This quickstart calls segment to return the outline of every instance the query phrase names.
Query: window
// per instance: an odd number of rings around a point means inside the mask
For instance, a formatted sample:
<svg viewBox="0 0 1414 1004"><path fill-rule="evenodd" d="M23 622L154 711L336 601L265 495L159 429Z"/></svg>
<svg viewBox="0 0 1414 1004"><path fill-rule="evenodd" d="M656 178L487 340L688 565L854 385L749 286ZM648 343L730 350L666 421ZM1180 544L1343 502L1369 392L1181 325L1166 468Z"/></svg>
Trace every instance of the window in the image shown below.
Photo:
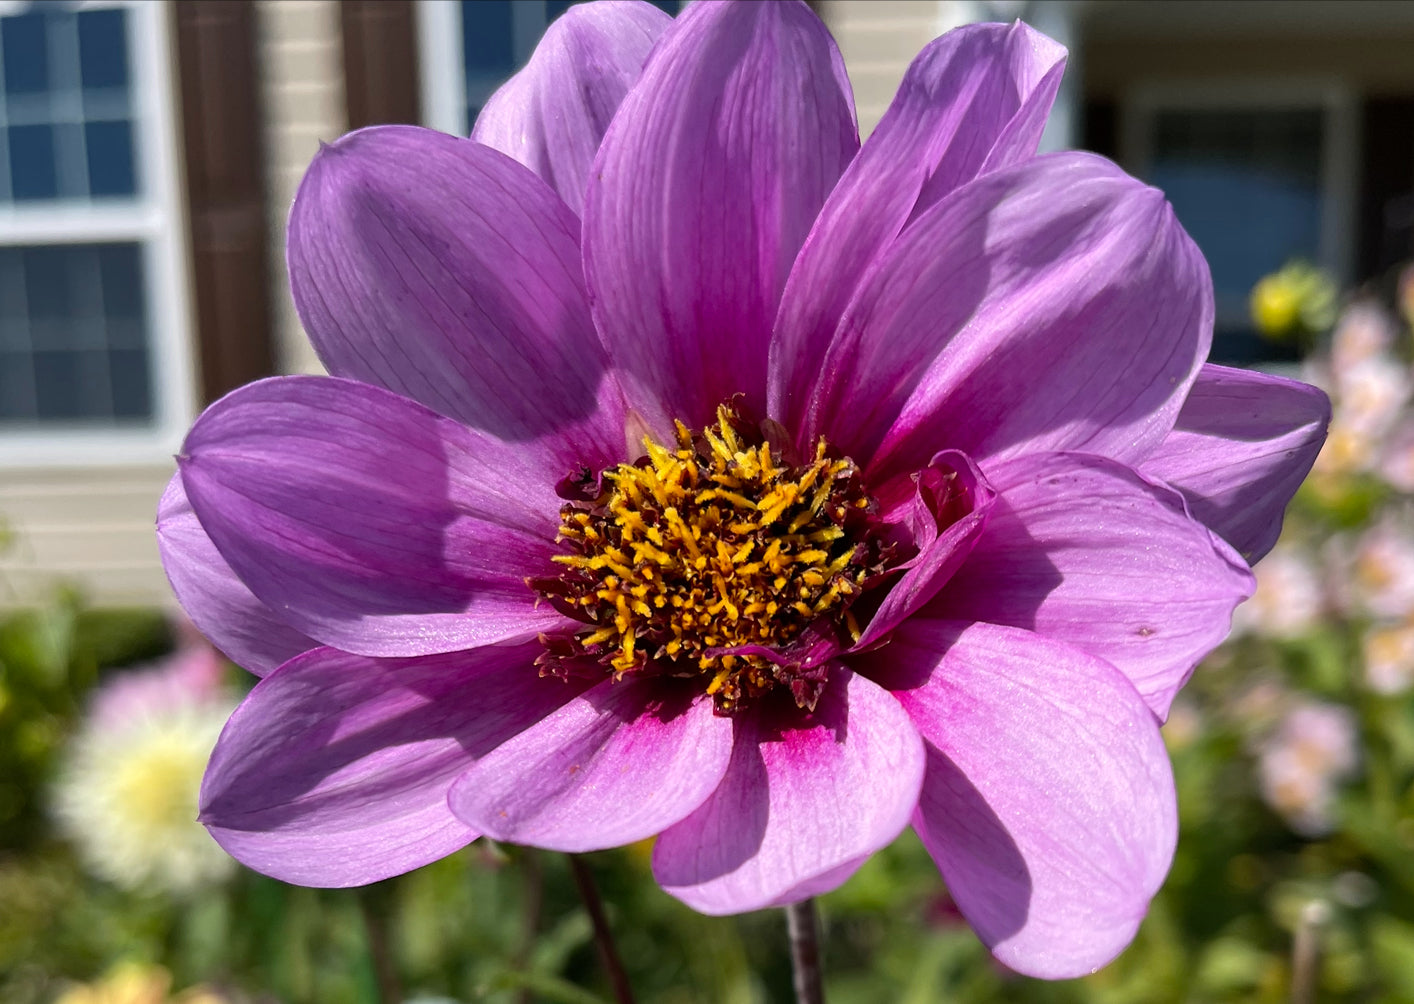
<svg viewBox="0 0 1414 1004"><path fill-rule="evenodd" d="M174 165L164 13L158 2L44 2L0 4L0 460L11 463L131 462L169 457L191 415L190 362Z"/></svg>
<svg viewBox="0 0 1414 1004"><path fill-rule="evenodd" d="M1202 249L1213 272L1216 309L1214 360L1230 362L1277 361L1290 356L1282 348L1260 340L1252 329L1247 310L1251 288L1263 276L1296 257L1323 266L1344 283L1351 279L1354 155L1351 103L1337 89L1295 85L1213 87L1206 84L1189 88L1169 87L1139 93L1125 108L1125 161L1142 177L1165 192L1182 224Z"/></svg>
<svg viewBox="0 0 1414 1004"><path fill-rule="evenodd" d="M465 136L484 102L503 82L526 63L548 25L579 0L421 0L419 30L425 116L428 126ZM675 0L653 0L655 6L675 15L681 4Z"/></svg>

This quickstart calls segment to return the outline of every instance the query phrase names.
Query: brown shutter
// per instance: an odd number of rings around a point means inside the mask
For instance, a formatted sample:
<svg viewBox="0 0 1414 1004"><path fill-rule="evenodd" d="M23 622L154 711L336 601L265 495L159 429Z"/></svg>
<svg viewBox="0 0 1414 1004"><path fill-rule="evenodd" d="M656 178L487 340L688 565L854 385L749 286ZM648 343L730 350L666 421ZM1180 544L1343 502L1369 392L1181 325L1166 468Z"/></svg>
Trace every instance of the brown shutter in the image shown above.
<svg viewBox="0 0 1414 1004"><path fill-rule="evenodd" d="M376 124L402 123L415 124L420 121L419 85L417 60L415 12L413 0L345 0L340 5L348 121L350 130Z"/></svg>
<svg viewBox="0 0 1414 1004"><path fill-rule="evenodd" d="M237 386L274 372L269 287L269 252L263 147L256 59L255 10L251 0L184 0L168 5L175 22L182 109L182 125L202 394L207 403Z"/></svg>

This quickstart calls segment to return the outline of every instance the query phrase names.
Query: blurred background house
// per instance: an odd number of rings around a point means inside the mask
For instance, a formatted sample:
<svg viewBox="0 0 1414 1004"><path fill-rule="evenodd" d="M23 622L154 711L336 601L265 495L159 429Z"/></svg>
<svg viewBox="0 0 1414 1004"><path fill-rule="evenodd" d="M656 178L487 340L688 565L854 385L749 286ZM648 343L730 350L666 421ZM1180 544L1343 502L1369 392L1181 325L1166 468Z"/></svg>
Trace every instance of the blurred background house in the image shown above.
<svg viewBox="0 0 1414 1004"><path fill-rule="evenodd" d="M526 59L547 23L570 5L562 0L46 0L0 3L0 505L11 541L0 561L0 606L35 602L61 582L74 583L99 605L167 602L152 530L154 510L184 431L201 406L237 385L270 373L318 370L288 300L282 269L283 220L301 173L321 141L373 122L418 122L463 135L484 98ZM1255 280L1295 257L1324 266L1345 286L1376 281L1411 252L1414 200L1414 4L1392 0L818 0L814 5L834 31L852 76L863 131L876 124L911 58L928 38L965 21L1025 19L1071 48L1070 71L1043 145L1093 148L1163 188L1212 263L1218 298L1216 358L1247 363L1292 358L1250 332L1245 301Z"/></svg>

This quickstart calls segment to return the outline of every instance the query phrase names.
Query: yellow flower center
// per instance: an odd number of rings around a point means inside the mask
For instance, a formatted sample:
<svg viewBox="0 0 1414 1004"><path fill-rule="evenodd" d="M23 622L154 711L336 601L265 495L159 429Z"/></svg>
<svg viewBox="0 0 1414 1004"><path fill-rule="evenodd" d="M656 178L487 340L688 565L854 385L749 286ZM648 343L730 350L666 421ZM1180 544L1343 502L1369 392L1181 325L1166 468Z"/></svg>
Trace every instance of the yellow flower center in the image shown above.
<svg viewBox="0 0 1414 1004"><path fill-rule="evenodd" d="M546 672L568 675L587 660L600 664L616 678L638 670L701 678L719 713L728 714L781 683L789 686L799 706L812 708L824 684L824 660L860 634L848 608L883 565L888 549L868 531L874 507L851 460L835 456L821 439L809 461L789 466L772 446L723 405L716 424L696 436L678 422L676 450L644 437L645 458L604 472L597 497L562 508L560 537L572 551L555 557L564 574L530 583L564 612L589 625L573 639L549 639L541 664Z"/></svg>

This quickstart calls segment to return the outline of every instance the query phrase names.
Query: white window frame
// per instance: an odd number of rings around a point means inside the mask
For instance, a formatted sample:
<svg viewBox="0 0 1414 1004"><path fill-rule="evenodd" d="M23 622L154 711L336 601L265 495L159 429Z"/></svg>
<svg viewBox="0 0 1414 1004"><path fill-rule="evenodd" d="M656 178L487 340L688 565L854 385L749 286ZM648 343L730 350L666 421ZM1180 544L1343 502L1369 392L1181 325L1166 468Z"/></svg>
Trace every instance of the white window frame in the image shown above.
<svg viewBox="0 0 1414 1004"><path fill-rule="evenodd" d="M174 56L169 17L162 0L86 0L77 9L122 8L129 12L135 166L139 192L130 204L119 205L57 200L33 204L0 204L0 246L79 244L122 241L140 243L144 273L149 369L153 414L144 427L111 428L79 423L46 423L41 428L0 428L0 468L170 463L195 415L196 402L189 264L185 210L179 178L175 93L172 77Z"/></svg>
<svg viewBox="0 0 1414 1004"><path fill-rule="evenodd" d="M1348 286L1355 278L1355 228L1360 142L1357 94L1349 84L1336 78L1305 77L1167 79L1135 85L1121 97L1119 152L1122 161L1141 179L1151 175L1155 119L1160 112L1247 111L1312 109L1322 111L1321 194L1320 245L1316 264L1329 271L1341 286ZM1217 304L1219 323L1233 322L1234 305Z"/></svg>
<svg viewBox="0 0 1414 1004"><path fill-rule="evenodd" d="M470 124L466 122L466 93L460 0L418 0L415 10L417 20L420 91L423 125L455 135L464 136L469 134Z"/></svg>

